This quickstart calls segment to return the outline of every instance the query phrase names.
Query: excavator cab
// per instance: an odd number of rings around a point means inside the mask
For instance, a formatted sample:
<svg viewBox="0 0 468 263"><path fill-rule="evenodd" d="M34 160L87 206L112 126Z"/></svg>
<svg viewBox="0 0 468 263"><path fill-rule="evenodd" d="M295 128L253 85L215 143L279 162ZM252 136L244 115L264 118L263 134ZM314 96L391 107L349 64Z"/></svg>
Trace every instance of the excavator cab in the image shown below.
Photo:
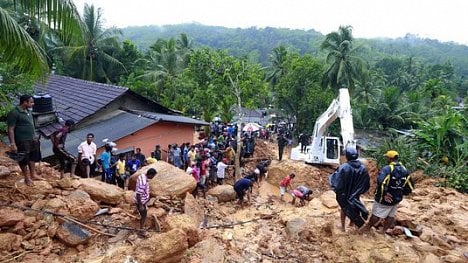
<svg viewBox="0 0 468 263"><path fill-rule="evenodd" d="M326 154L324 159L329 160L338 160L338 164L339 163L340 153L340 144L338 138L334 137L325 137L326 142L325 145L325 152Z"/></svg>
<svg viewBox="0 0 468 263"><path fill-rule="evenodd" d="M307 152L305 158L305 162L311 164L323 164L327 165L334 164L340 164L340 153L341 145L339 137L322 137L318 146L319 150L315 149L314 151L312 146L307 146Z"/></svg>
<svg viewBox="0 0 468 263"><path fill-rule="evenodd" d="M306 163L315 164L322 164L329 165L340 164L340 151L342 147L339 137L333 137L325 136L327 129L335 119L340 118L341 134L344 146L355 146L353 121L352 117L349 93L346 88L343 88L339 90L339 97L333 100L325 112L324 112L317 118L312 135L312 142L306 149L306 153L302 153L300 146L292 149L291 154L291 159L296 160L305 160Z"/></svg>

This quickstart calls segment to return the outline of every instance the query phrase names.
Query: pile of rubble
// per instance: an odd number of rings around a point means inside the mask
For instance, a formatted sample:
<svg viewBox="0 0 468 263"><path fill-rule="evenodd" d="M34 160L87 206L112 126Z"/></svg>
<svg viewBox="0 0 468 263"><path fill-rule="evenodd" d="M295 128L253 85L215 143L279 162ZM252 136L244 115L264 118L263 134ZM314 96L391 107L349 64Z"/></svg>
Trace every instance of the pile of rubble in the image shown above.
<svg viewBox="0 0 468 263"><path fill-rule="evenodd" d="M421 172L415 174L419 181L413 194L402 202L397 214L397 225L413 230L414 236L410 238L397 230L391 235L383 235L374 230L364 235L359 235L351 227L345 233L335 226L339 223L339 211L334 194L328 188L328 176L335 169L323 167L319 168L290 160L276 161L276 144L259 140L254 158L268 157L272 160L266 180L255 186L248 206L242 209L234 202L235 194L231 185L215 186L208 191L206 199L200 197L194 198L190 193L195 187L194 180L183 172L164 162L151 165L158 170L158 175L151 181L151 194L146 225L150 237L142 239L137 234L139 219L133 203L133 190L124 191L116 186L103 183L95 179L68 178L59 180L59 174L44 162L36 168L46 181L34 181L34 187L24 185L17 165L5 157L0 157L0 229L0 262L216 262L467 262L468 238L467 195L445 188L435 188L433 179L425 179ZM313 189L313 199L302 208L279 200L278 186L280 179L292 172L296 173L293 185L305 184ZM375 189L375 177L378 170L374 162L368 162L372 184ZM369 210L372 205L372 193L362 197ZM130 183L130 190L134 184L135 176Z"/></svg>

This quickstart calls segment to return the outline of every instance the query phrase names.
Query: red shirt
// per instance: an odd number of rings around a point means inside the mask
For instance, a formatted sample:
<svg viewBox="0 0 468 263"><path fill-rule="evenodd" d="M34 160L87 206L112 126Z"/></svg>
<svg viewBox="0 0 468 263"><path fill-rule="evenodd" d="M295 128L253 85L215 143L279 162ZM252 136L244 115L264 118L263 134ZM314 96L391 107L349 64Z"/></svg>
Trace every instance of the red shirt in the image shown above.
<svg viewBox="0 0 468 263"><path fill-rule="evenodd" d="M289 175L285 177L285 179L284 177L280 183L280 186L285 187L289 186L291 182L292 179Z"/></svg>
<svg viewBox="0 0 468 263"><path fill-rule="evenodd" d="M209 162L209 159L205 159L207 160L202 161L200 169L200 175L204 176L207 175Z"/></svg>

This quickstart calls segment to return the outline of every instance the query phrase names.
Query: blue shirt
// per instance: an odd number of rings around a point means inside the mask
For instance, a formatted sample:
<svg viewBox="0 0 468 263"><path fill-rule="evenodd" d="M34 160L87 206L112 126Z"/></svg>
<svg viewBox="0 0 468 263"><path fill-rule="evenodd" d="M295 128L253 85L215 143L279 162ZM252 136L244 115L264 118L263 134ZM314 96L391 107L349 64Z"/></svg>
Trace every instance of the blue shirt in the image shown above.
<svg viewBox="0 0 468 263"><path fill-rule="evenodd" d="M251 187L252 181L246 178L242 178L235 183L234 188L237 191L245 191L249 188Z"/></svg>
<svg viewBox="0 0 468 263"><path fill-rule="evenodd" d="M100 158L104 169L109 169L110 167L110 157L111 157L109 152L105 151L101 154Z"/></svg>
<svg viewBox="0 0 468 263"><path fill-rule="evenodd" d="M131 171L135 171L139 169L141 165L141 164L140 160L136 159L132 159L127 162L127 166Z"/></svg>

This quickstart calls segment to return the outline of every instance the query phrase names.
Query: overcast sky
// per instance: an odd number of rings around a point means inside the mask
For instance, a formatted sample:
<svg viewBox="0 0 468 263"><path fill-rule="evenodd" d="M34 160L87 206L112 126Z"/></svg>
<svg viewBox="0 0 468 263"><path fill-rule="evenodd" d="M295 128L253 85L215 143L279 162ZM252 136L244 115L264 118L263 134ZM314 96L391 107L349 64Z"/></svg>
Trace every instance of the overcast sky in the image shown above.
<svg viewBox="0 0 468 263"><path fill-rule="evenodd" d="M239 27L244 28L253 26L262 27L274 27L304 29L314 29L324 34L337 30L340 25L352 25L354 37L372 38L377 37L388 37L392 38L401 37L409 33L444 41L452 41L468 45L468 0L319 0L194 0L132 0L128 1L116 0L73 0L82 13L84 3L92 4L103 9L106 26L114 26L121 27L141 25L160 25L196 22L206 25L214 25L234 28Z"/></svg>

